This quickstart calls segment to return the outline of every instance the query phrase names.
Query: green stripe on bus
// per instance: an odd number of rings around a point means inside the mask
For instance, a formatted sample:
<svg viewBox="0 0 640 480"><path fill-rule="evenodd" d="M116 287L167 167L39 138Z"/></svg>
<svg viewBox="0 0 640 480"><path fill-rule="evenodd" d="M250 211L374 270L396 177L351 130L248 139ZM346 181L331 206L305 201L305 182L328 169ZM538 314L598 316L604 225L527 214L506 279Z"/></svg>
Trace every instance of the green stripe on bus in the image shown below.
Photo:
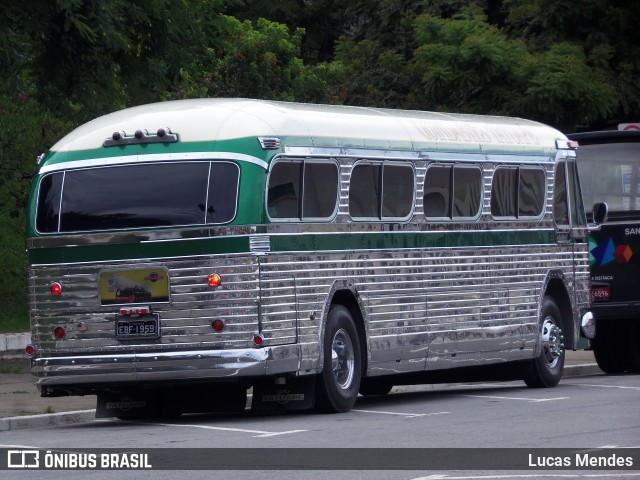
<svg viewBox="0 0 640 480"><path fill-rule="evenodd" d="M52 264L146 259L191 256L244 253L249 251L249 236L244 236L203 239L141 243L71 246L51 248L33 249L29 251L29 264Z"/></svg>
<svg viewBox="0 0 640 480"><path fill-rule="evenodd" d="M460 247L469 247L519 245L526 246L536 244L556 244L556 238L553 230L538 230L540 231L478 232L432 232L380 233L376 232L368 233L352 233L284 235L271 236L271 251L283 252L290 251L369 250L381 250Z"/></svg>
<svg viewBox="0 0 640 480"><path fill-rule="evenodd" d="M556 240L554 230L530 230L532 231L440 232L390 232L270 235L271 252L283 253L297 251L344 251L448 248L455 247L461 248L512 246L528 246L536 244L555 244ZM236 236L206 239L120 244L70 246L29 250L29 260L31 264L51 264L144 259L249 253L249 236Z"/></svg>

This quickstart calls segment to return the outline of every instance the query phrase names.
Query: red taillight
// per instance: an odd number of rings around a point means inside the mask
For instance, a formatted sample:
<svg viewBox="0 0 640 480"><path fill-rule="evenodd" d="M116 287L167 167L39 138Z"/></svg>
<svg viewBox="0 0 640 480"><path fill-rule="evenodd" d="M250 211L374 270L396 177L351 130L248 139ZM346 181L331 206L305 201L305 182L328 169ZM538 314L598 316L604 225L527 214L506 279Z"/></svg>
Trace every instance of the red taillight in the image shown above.
<svg viewBox="0 0 640 480"><path fill-rule="evenodd" d="M591 296L594 301L606 301L610 300L611 295L610 286L592 286L591 291Z"/></svg>
<svg viewBox="0 0 640 480"><path fill-rule="evenodd" d="M65 329L61 326L57 326L54 330L54 337L57 339L62 339L65 337L66 333Z"/></svg>
<svg viewBox="0 0 640 480"><path fill-rule="evenodd" d="M213 273L208 276L208 285L213 288L214 288L218 287L221 283L221 277L217 273Z"/></svg>
<svg viewBox="0 0 640 480"><path fill-rule="evenodd" d="M224 329L224 325L225 326L223 321L219 319L215 319L211 324L212 329L216 332L220 332Z"/></svg>
<svg viewBox="0 0 640 480"><path fill-rule="evenodd" d="M50 286L50 291L53 296L58 296L61 294L62 288L61 284L57 282L53 282Z"/></svg>
<svg viewBox="0 0 640 480"><path fill-rule="evenodd" d="M260 346L263 344L264 338L262 335L255 335L254 338L254 345L259 347Z"/></svg>
<svg viewBox="0 0 640 480"><path fill-rule="evenodd" d="M30 344L25 347L25 351L28 356L32 356L33 355L35 351L35 347L32 345Z"/></svg>

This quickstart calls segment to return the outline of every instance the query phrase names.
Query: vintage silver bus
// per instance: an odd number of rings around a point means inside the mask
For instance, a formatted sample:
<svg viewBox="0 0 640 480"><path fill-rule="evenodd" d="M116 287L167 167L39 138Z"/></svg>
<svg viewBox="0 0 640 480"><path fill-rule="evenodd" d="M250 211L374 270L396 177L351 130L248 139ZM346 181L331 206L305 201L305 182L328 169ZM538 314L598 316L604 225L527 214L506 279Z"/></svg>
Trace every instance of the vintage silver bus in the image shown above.
<svg viewBox="0 0 640 480"><path fill-rule="evenodd" d="M521 119L235 99L206 99L157 103L108 114L77 128L40 157L29 206L28 244L32 372L42 396L98 395L98 416L162 415L196 411L243 410L251 387L253 408L315 408L332 413L350 410L359 394L385 394L398 384L483 378L491 369L535 387L555 387L563 372L565 348L577 349L582 325L589 331L590 284L587 228L575 166L575 149L562 133L545 125Z"/></svg>

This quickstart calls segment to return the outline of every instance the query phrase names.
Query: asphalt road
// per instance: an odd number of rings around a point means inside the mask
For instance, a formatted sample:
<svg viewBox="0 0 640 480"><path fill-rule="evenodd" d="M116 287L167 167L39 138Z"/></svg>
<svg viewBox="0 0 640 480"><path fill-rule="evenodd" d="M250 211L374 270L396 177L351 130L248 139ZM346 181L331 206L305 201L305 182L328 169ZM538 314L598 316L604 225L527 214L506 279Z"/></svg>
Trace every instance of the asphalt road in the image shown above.
<svg viewBox="0 0 640 480"><path fill-rule="evenodd" d="M383 397L360 398L352 411L343 414L323 415L309 412L292 414L195 415L155 422L136 422L111 419L47 428L1 432L0 448L72 449L79 448L111 449L120 448L132 451L145 448L180 449L206 448L211 450L190 452L189 466L215 465L217 455L221 462L256 463L257 454L268 459L268 448L294 448L340 449L315 451L319 456L326 455L326 462L363 462L358 458L359 449L374 448L379 449L438 448L442 454L461 455L459 464L445 470L370 470L368 465L355 465L348 471L322 470L283 471L239 470L189 471L189 478L218 478L231 479L254 478L353 479L368 478L402 480L419 479L570 478L640 478L640 463L623 472L594 470L560 471L529 469L518 471L478 470L464 458L468 451L445 449L489 448L498 456L506 448L536 449L541 448L563 448L583 451L604 447L640 448L640 375L616 376L595 375L566 378L554 389L527 389L522 382L422 386ZM152 470L148 471L100 471L86 472L20 471L0 472L2 478L37 479L66 478L175 478L178 472ZM220 448L260 449L254 457L231 456ZM381 459L368 457L375 467ZM389 463L394 464L394 456L390 452Z"/></svg>

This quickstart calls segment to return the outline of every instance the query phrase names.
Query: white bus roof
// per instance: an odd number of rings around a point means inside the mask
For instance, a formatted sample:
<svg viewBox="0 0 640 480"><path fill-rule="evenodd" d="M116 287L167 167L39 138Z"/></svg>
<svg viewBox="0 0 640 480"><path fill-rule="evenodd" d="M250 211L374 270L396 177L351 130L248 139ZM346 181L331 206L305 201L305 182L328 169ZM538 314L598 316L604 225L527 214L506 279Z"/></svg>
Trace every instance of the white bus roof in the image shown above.
<svg viewBox="0 0 640 480"><path fill-rule="evenodd" d="M324 146L329 138L333 145L340 145L339 139L362 140L362 147L385 148L402 146L413 149L424 149L427 144L435 149L448 144L456 144L466 148L484 150L483 146L500 149L551 152L556 151L556 140L567 140L561 132L543 124L518 118L442 113L360 107L291 103L245 99L195 99L155 103L126 109L102 116L79 127L64 137L50 149L54 152L64 152L102 148L104 141L117 131L132 135L136 130L145 129L150 133L166 126L179 136L180 142L213 141L262 136L306 138L311 145Z"/></svg>

